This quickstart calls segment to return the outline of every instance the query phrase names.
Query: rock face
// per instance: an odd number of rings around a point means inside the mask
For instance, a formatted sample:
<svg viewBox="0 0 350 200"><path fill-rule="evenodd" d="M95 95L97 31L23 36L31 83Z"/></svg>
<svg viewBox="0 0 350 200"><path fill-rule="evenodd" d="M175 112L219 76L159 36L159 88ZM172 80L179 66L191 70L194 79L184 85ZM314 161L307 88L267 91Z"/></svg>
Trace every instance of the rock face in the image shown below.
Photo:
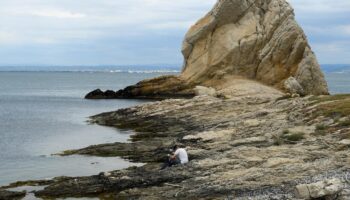
<svg viewBox="0 0 350 200"><path fill-rule="evenodd" d="M185 86L186 89L193 88L198 85L220 89L223 84L234 82L237 77L256 80L261 83L289 93L298 92L302 95L311 94L315 95L328 94L327 84L316 58L310 47L303 31L294 18L293 8L284 0L219 0L209 13L190 28L184 40L182 50L185 61L182 73L178 78L181 82L180 87L175 90L173 84L174 77L164 77L161 82L157 79L144 81L136 85L121 91L117 96L123 98L127 97L150 96L154 94L164 96L171 94L184 93L181 87ZM285 87L291 78L300 88L296 91L292 88Z"/></svg>
<svg viewBox="0 0 350 200"><path fill-rule="evenodd" d="M184 41L182 51L185 58L185 65L181 76L190 83L214 82L230 75L236 75L257 80L268 85L284 90L289 88L284 88L284 83L288 78L293 77L302 87L306 94L328 94L327 85L315 56L308 44L306 37L299 25L295 22L293 10L289 4L284 0L219 0L213 9L203 18L189 30Z"/></svg>

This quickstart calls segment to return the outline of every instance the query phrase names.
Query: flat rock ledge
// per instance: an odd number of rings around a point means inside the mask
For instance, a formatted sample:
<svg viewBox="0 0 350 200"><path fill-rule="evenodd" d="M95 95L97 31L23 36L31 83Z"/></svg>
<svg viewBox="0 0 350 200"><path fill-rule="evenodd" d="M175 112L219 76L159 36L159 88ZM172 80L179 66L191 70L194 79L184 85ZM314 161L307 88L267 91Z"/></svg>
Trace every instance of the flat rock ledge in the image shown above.
<svg viewBox="0 0 350 200"><path fill-rule="evenodd" d="M246 96L227 99L208 96L201 96L190 99L177 99L158 101L112 112L105 113L91 117L92 123L126 129L132 129L137 133L132 136L130 143L117 143L96 145L81 149L63 152L62 155L68 156L75 154L101 156L118 156L146 165L115 171L102 173L94 176L57 178L48 183L47 187L35 193L37 197L52 198L77 197L97 197L113 199L249 199L257 200L272 199L349 199L350 195L349 176L350 178L350 160L348 156L350 152L350 109L350 95L296 98L284 97L273 99L261 96ZM190 159L190 164L159 170L171 146L175 143L187 148Z"/></svg>

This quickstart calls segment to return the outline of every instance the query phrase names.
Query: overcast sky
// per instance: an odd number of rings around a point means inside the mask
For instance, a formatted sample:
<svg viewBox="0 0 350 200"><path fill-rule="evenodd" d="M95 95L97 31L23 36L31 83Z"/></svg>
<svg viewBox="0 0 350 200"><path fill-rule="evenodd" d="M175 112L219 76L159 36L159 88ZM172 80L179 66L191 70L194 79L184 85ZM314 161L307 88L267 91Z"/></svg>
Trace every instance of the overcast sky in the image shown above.
<svg viewBox="0 0 350 200"><path fill-rule="evenodd" d="M181 64L183 59L180 52L181 42L189 26L211 9L217 0L79 0L0 0L0 65L124 65L143 64L147 65L154 64ZM288 0L295 8L297 20L304 29L321 64L345 64L350 63L350 0Z"/></svg>

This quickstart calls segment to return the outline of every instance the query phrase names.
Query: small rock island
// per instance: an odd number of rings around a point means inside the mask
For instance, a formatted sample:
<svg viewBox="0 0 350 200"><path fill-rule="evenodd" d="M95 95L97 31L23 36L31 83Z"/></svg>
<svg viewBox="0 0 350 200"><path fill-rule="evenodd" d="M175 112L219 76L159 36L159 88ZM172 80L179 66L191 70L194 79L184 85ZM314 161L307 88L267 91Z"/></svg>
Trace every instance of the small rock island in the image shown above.
<svg viewBox="0 0 350 200"><path fill-rule="evenodd" d="M47 198L84 197L99 197L103 199L243 199L265 200L272 199L350 199L350 157L350 95L329 95L326 81L315 56L302 29L295 20L292 7L284 0L218 0L213 9L193 26L186 34L182 49L185 62L181 74L177 76L165 76L143 81L119 91L107 91L95 90L85 97L91 99L145 98L162 100L112 112L104 113L91 117L91 122L101 125L133 130L135 134L131 137L131 143L114 143L90 146L82 149L64 151L61 156L75 155L117 156L137 162L146 164L141 167L134 167L87 177L60 177L46 181L18 182L2 189L20 185L48 185L42 190L35 192L35 196ZM160 164L165 160L168 150L174 143L183 146L188 150L190 160L188 164L173 167L160 171Z"/></svg>

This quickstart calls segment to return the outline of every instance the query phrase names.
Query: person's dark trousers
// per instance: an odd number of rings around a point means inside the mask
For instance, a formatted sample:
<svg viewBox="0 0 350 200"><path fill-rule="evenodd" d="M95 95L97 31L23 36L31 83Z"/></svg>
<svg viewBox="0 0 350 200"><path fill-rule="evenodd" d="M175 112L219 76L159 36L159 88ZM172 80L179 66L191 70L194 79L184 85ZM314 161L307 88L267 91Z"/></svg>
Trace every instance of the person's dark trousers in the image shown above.
<svg viewBox="0 0 350 200"><path fill-rule="evenodd" d="M169 159L165 162L161 168L161 170L166 168L169 167L176 165L181 164L181 161L180 160L176 158L177 159Z"/></svg>

